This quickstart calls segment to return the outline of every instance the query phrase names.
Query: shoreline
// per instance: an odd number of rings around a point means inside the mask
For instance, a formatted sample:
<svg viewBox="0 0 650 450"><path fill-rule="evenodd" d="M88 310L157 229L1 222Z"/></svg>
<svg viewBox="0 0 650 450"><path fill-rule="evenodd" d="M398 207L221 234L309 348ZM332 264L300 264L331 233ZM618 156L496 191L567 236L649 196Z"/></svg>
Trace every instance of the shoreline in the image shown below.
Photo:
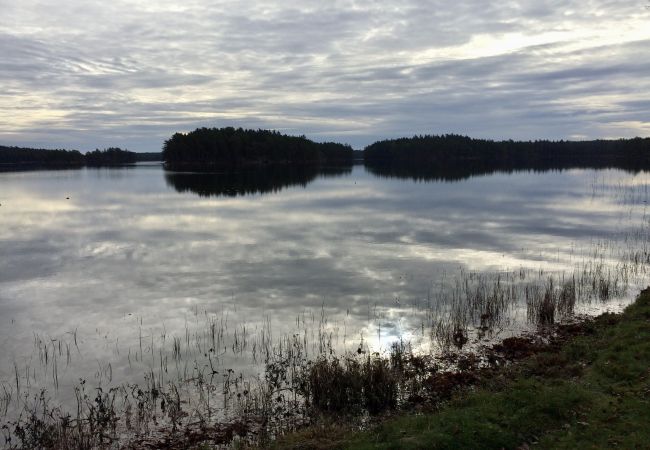
<svg viewBox="0 0 650 450"><path fill-rule="evenodd" d="M533 445L537 448L645 448L650 440L650 353L650 288L642 291L634 302L619 314L606 313L579 323L559 326L546 345L538 345L522 337L509 338L493 347L496 352L514 363L492 372L460 371L457 383L452 385L447 397L435 408L413 408L383 417L363 432L329 418L318 426L306 428L282 437L272 444L271 448L282 449L312 448L321 449L365 448L381 449L396 448L510 448L527 449Z"/></svg>
<svg viewBox="0 0 650 450"><path fill-rule="evenodd" d="M81 442L94 442L88 449L118 444L129 448L204 449L234 445L238 448L321 449L357 448L521 448L541 442L555 433L592 423L584 406L614 387L606 384L594 394L584 381L600 358L613 348L624 348L642 356L638 361L646 371L650 364L650 291L648 287L621 313L604 313L596 317L578 316L574 321L543 326L533 333L524 333L463 353L461 349L440 354L417 355L406 346L396 346L388 356L358 354L327 357L297 367L303 384L295 411L308 406L293 417L282 418L274 408L263 408L265 414L243 412L227 422L215 423L180 420L187 416L179 399L175 400L168 393L151 391L152 400L142 399L144 409L150 408L161 401L159 423L154 419L146 434L126 437L118 424L119 416L108 393L98 392L96 400L86 396L87 402L98 403L90 416L84 419L65 418L64 411L53 409L64 422L52 422L34 415L12 425L16 440L7 448L55 448ZM640 338L633 342L617 336L632 327ZM408 395L388 397L385 393L406 387ZM646 394L650 393L650 384L646 376L643 380ZM471 423L471 434L457 423ZM621 380L626 386L639 380L632 378ZM267 364L266 377L273 374L273 366ZM97 443L94 429L103 430ZM422 434L422 426L436 431ZM574 392L581 392L579 398L571 400ZM481 447L483 441L496 443ZM502 408L512 401L512 407Z"/></svg>

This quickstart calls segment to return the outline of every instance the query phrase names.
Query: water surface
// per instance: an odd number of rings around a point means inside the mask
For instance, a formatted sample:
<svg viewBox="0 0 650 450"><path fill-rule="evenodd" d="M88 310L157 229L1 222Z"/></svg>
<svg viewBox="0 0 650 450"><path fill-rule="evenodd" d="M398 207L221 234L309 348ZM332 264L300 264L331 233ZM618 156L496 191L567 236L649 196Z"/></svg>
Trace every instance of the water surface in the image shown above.
<svg viewBox="0 0 650 450"><path fill-rule="evenodd" d="M146 370L156 370L162 378L182 377L208 364L201 355L220 354L216 364L254 374L261 370L256 357L262 341L298 333L312 352L322 351L322 331L337 351L353 350L361 344L372 350L386 349L392 342L405 338L427 349L432 343L437 295L466 275L520 271L570 277L576 266L597 257L616 270L619 257L645 239L648 174L609 170L497 173L450 181L375 176L359 165L351 169L279 169L274 172L221 175L165 173L159 165L142 165L128 168L0 173L0 383L11 390L18 383L43 388L63 399L72 396L72 387L81 377L93 385L107 386L128 381L140 382ZM578 306L579 313L620 307L636 293L635 288L646 280L639 272L629 288L608 303L592 302ZM496 334L528 328L525 306L513 309ZM186 357L161 369L175 342ZM211 323L223 331L216 350L207 334ZM56 373L51 365L54 353L58 354Z"/></svg>

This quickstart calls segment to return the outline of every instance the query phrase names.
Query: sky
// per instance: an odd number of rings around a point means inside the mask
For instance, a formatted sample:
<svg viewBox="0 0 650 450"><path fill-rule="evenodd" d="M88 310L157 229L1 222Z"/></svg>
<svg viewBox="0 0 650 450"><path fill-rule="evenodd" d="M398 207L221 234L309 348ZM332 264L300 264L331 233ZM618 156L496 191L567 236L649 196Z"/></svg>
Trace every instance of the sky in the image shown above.
<svg viewBox="0 0 650 450"><path fill-rule="evenodd" d="M500 1L382 0L258 0L110 0L0 0L0 145L88 150L117 146L135 151L159 151L171 134L205 127L269 128L322 141L338 141L360 149L376 140L421 134L457 133L491 139L584 139L650 136L650 0L571 0Z"/></svg>

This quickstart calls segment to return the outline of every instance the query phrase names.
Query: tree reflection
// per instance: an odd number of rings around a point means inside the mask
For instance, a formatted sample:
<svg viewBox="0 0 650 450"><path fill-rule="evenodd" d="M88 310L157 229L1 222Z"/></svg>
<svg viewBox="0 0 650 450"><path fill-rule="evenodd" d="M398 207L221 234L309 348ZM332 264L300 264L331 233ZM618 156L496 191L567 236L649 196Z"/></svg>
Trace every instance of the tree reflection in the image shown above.
<svg viewBox="0 0 650 450"><path fill-rule="evenodd" d="M455 163L437 164L406 161L393 161L389 163L381 161L366 161L365 166L367 171L375 176L387 178L410 179L417 181L432 182L451 182L460 181L474 177L488 175L495 173L511 173L524 171L538 173L576 169L618 169L633 173L637 173L641 171L650 171L650 163L642 163L638 162L631 164L621 163L615 164L607 162L560 163L546 162L519 164L493 163L484 161L466 161Z"/></svg>
<svg viewBox="0 0 650 450"><path fill-rule="evenodd" d="M323 167L307 165L271 165L256 169L249 169L235 172L205 173L165 172L165 179L168 185L180 193L189 192L196 194L202 197L232 197L256 194L274 193L293 186L300 186L305 187L319 177L343 176L351 173L353 166L337 167Z"/></svg>

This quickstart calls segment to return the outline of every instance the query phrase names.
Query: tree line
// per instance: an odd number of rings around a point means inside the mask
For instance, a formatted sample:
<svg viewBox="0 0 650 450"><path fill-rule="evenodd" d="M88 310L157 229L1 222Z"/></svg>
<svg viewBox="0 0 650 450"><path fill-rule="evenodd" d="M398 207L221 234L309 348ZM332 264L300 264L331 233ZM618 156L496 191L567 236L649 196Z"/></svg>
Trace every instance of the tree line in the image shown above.
<svg viewBox="0 0 650 450"><path fill-rule="evenodd" d="M83 154L75 150L67 150L59 149L53 150L0 146L0 165L16 165L53 166L81 166L85 164L85 158Z"/></svg>
<svg viewBox="0 0 650 450"><path fill-rule="evenodd" d="M529 168L533 169L537 167L550 168L570 165L578 167L587 165L591 167L614 165L620 166L644 164L650 163L650 138L580 141L551 141L547 140L525 141L497 141L471 138L466 136L449 134L445 135L428 135L379 141L364 148L364 161L371 164L386 163L416 163L441 167L467 164L480 166L491 165L499 166L505 169Z"/></svg>
<svg viewBox="0 0 650 450"><path fill-rule="evenodd" d="M13 167L28 167L61 168L89 166L108 166L130 164L140 161L161 161L162 153L137 153L116 147L112 147L102 150L97 149L84 154L76 150L68 150L58 149L54 150L16 147L0 146L0 166Z"/></svg>
<svg viewBox="0 0 650 450"><path fill-rule="evenodd" d="M163 158L167 167L174 169L187 167L194 168L236 167L250 165L287 163L300 164L351 163L353 158L353 151L351 146L332 142L317 143L308 139L304 136L291 136L268 130L257 130L228 127L224 128L200 128L188 133L176 133L163 144Z"/></svg>
<svg viewBox="0 0 650 450"><path fill-rule="evenodd" d="M547 140L525 141L495 141L451 134L443 135L423 135L406 138L383 140L370 145L364 149L364 163L369 171L378 176L413 179L423 181L452 181L499 171L508 172L525 170L536 171L561 170L572 168L617 168L629 171L650 170L650 138L579 141L551 141Z"/></svg>
<svg viewBox="0 0 650 450"><path fill-rule="evenodd" d="M442 177L458 178L474 173L485 173L497 170L543 170L576 167L593 168L616 167L628 170L650 169L650 138L579 141L553 141L547 140L525 141L476 139L461 135L447 134L443 135L420 135L412 137L378 141L366 147L362 154L365 164L375 173L389 176ZM162 153L137 153L115 147L84 153L74 150L50 150L0 146L0 167L69 167L131 164L138 161L164 161L168 169L222 169L270 164L348 165L362 156L348 145L331 142L317 143L302 136L289 136L276 131L227 128L200 128L188 133L177 133L164 142Z"/></svg>
<svg viewBox="0 0 650 450"><path fill-rule="evenodd" d="M86 153L85 157L87 166L106 166L128 164L134 164L137 160L136 153L118 148L113 147L102 150L98 149L94 151Z"/></svg>

